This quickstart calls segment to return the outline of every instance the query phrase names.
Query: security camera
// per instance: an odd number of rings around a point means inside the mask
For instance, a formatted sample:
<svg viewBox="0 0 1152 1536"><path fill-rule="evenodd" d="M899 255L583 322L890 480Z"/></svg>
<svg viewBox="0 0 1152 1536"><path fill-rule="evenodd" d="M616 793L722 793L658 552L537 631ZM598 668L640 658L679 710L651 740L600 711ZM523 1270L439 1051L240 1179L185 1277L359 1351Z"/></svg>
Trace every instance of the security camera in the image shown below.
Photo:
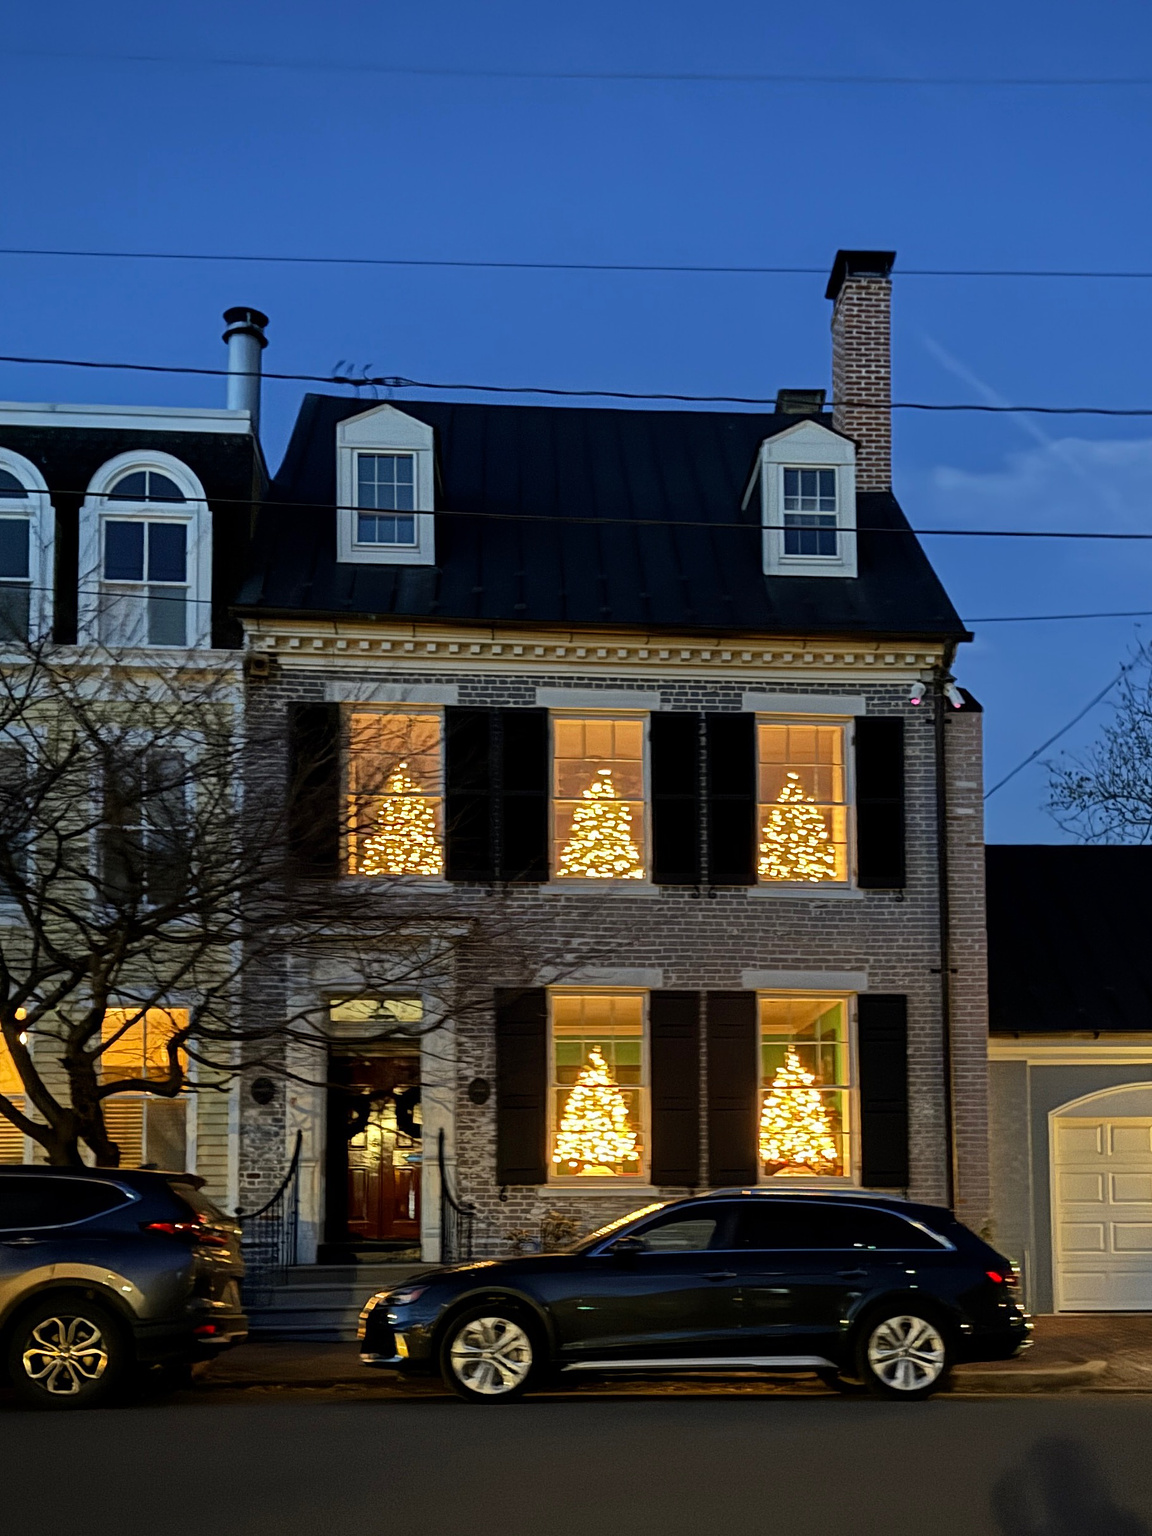
<svg viewBox="0 0 1152 1536"><path fill-rule="evenodd" d="M910 694L910 703L915 706L920 705L923 701L926 691L927 685L922 679L913 684Z"/></svg>
<svg viewBox="0 0 1152 1536"><path fill-rule="evenodd" d="M959 709L963 708L965 701L960 691L953 682L948 682L944 688L944 694L948 701L954 708Z"/></svg>

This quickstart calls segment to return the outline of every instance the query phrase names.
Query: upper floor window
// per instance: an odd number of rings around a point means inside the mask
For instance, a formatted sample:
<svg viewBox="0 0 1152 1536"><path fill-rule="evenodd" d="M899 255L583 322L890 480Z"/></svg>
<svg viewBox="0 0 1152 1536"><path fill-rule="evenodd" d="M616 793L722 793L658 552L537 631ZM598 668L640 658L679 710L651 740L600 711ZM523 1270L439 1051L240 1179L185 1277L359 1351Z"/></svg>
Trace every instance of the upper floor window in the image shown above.
<svg viewBox="0 0 1152 1536"><path fill-rule="evenodd" d="M409 876L442 877L444 871L441 742L441 717L438 713L397 711L352 713L349 726L348 758L347 873L374 876Z"/></svg>
<svg viewBox="0 0 1152 1536"><path fill-rule="evenodd" d="M848 815L845 760L845 725L804 722L759 721L757 728L758 750L758 848L757 873L759 882L807 884L846 883L848 879Z"/></svg>
<svg viewBox="0 0 1152 1536"><path fill-rule="evenodd" d="M745 507L758 493L762 517L764 570L766 575L853 576L857 575L856 536L855 447L849 439L816 421L803 421L764 441L745 498Z"/></svg>
<svg viewBox="0 0 1152 1536"><path fill-rule="evenodd" d="M46 634L51 622L54 519L46 485L36 466L19 455L0 448L0 640L32 641Z"/></svg>
<svg viewBox="0 0 1152 1536"><path fill-rule="evenodd" d="M346 419L337 427L337 560L347 563L432 565L434 561L434 445L432 428L390 405L382 405Z"/></svg>
<svg viewBox="0 0 1152 1536"><path fill-rule="evenodd" d="M808 556L834 558L838 555L836 473L833 469L807 469L786 467L783 472L784 486L784 553L788 556Z"/></svg>
<svg viewBox="0 0 1152 1536"><path fill-rule="evenodd" d="M570 716L553 716L553 870L553 877L607 880L642 880L646 878L645 777L645 717Z"/></svg>
<svg viewBox="0 0 1152 1536"><path fill-rule="evenodd" d="M211 523L202 487L186 466L169 455L155 453L143 464L139 454L125 454L105 465L93 481L81 512L80 638L114 647L185 647L209 644L211 636Z"/></svg>

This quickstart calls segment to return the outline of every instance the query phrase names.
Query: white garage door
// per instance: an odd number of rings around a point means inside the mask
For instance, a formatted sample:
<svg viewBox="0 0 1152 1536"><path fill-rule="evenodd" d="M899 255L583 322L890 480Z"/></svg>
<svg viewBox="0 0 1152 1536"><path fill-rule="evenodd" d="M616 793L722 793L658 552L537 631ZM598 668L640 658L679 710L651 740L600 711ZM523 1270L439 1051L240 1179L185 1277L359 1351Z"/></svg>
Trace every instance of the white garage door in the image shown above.
<svg viewBox="0 0 1152 1536"><path fill-rule="evenodd" d="M1072 1311L1152 1310L1152 1118L1067 1118L1054 1121L1054 1197L1056 1292L1056 1309Z"/></svg>

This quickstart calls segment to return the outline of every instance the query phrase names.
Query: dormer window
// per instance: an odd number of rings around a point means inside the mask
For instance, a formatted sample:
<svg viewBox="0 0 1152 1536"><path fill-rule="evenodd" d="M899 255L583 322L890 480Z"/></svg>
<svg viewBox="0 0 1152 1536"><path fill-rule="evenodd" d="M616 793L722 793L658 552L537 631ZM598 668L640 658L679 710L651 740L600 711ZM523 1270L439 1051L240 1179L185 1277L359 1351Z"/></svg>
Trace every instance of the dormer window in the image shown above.
<svg viewBox="0 0 1152 1536"><path fill-rule="evenodd" d="M80 632L82 640L114 647L155 647L178 648L208 645L211 638L211 524L203 489L187 467L167 454L125 454L105 465L93 480L81 514Z"/></svg>
<svg viewBox="0 0 1152 1536"><path fill-rule="evenodd" d="M36 467L19 455L0 449L0 642L35 640L46 634L51 622L51 592L54 519L46 486Z"/></svg>
<svg viewBox="0 0 1152 1536"><path fill-rule="evenodd" d="M856 576L855 446L850 440L816 421L804 421L763 442L745 500L745 507L759 491L763 529L764 574L778 576Z"/></svg>
<svg viewBox="0 0 1152 1536"><path fill-rule="evenodd" d="M390 405L382 405L342 421L337 428L337 559L342 563L360 563L431 566L434 562L434 446L432 428Z"/></svg>

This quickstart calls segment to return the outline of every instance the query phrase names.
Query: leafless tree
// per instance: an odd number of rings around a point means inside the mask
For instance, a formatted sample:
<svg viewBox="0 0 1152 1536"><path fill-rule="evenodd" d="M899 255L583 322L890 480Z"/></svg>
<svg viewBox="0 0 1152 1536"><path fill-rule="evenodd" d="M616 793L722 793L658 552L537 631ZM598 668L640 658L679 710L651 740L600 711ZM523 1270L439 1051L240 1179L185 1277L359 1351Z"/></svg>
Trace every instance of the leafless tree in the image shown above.
<svg viewBox="0 0 1152 1536"><path fill-rule="evenodd" d="M86 1145L99 1165L116 1166L121 1156L103 1112L111 1097L127 1093L171 1097L257 1068L288 1075L292 1041L317 1048L316 1081L326 1074L326 1014L322 1006L247 1008L242 1003L269 977L337 961L355 996L435 989L442 998L431 1026L484 1003L461 979L460 952L483 953L487 975L515 976L518 967L550 960L558 974L576 957L532 926L497 889L431 887L419 881L314 877L299 836L290 836L318 773L316 762L287 763L283 715L246 709L241 660L216 653L157 661L153 654L31 645L7 649L0 670L0 1033L23 1092L0 1093L0 1115L40 1145L53 1164L77 1164ZM126 1065L126 1042L138 1041L146 1027L144 1051ZM385 1016L374 1039L402 1032Z"/></svg>
<svg viewBox="0 0 1152 1536"><path fill-rule="evenodd" d="M1046 764L1050 777L1048 808L1062 827L1088 842L1146 843L1152 841L1152 648L1144 646L1136 654L1121 679L1110 722L1105 725L1098 740L1081 756L1064 755Z"/></svg>

